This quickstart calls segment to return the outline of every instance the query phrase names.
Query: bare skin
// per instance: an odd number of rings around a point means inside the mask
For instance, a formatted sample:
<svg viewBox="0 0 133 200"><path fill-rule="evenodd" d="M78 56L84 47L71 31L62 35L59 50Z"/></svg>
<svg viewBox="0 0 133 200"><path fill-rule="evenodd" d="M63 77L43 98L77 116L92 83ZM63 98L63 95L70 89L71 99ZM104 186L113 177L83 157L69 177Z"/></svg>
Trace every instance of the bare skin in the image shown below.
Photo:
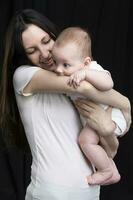
<svg viewBox="0 0 133 200"><path fill-rule="evenodd" d="M110 134L105 137L102 137L95 134L91 137L89 137L89 133L91 130L91 128L87 135L86 133L86 137L88 136L88 138L83 137L84 141L82 143L82 137L80 143L80 144L83 145L82 149L86 156L88 155L88 151L90 152L95 149L95 150L99 152L99 156L97 159L93 159L93 154L92 157L92 161L94 165L94 166L98 166L98 171L97 171L90 176L87 177L88 183L92 185L98 184L102 185L111 184L118 182L120 179L120 175L112 159L115 155L117 151L119 144L117 137L113 134L115 126L112 122L112 128L110 125L110 131L112 132L111 136ZM97 115L98 117L92 119L96 119L95 121L91 119L91 127L94 131L94 127L96 130L97 125L96 125L99 120L101 121L100 125L104 123L106 129L107 124L106 124L110 119L110 124L112 119L108 117L111 116L107 114L111 112L111 109L108 109L108 111L105 111L104 116L102 119L103 112L101 112L101 110L98 105L94 104L93 102L89 102L83 101L83 103L81 99L81 101L76 102L77 109L79 110L80 114L82 114L89 119ZM105 161L103 165L97 163L100 158L100 162L101 164L101 160L100 151L102 155L102 158L104 154L104 161L106 157L106 163ZM84 104L85 102L88 104L87 111L87 112L84 110L86 105ZM89 152L89 158L91 162L91 155ZM106 122L105 119L102 123L102 120L105 118L104 117L108 120ZM101 127L98 128L98 129L100 133ZM100 145L97 145L100 139ZM89 146L86 140L87 141L89 140ZM104 151L103 149L102 151L102 147L106 150ZM95 144L95 148L93 148L94 146ZM91 142L92 145L90 145ZM92 132L91 135L92 136Z"/></svg>
<svg viewBox="0 0 133 200"><path fill-rule="evenodd" d="M36 93L40 91L51 91L49 92L55 91L59 93L76 92L84 96L89 97L92 101L110 105L121 109L126 110L129 104L127 98L121 95L112 89L108 92L100 92L90 84L85 81L82 82L78 88L70 87L67 83L69 78L65 76L59 76L52 72L47 71L48 69L52 71L53 67L52 68L53 62L51 52L54 42L49 36L46 32L34 25L30 25L23 33L22 38L25 50L30 61L35 65L39 66L41 68L34 75L28 85L24 89L24 93ZM89 125L96 130L101 137L107 137L106 142L111 144L107 144L113 148L109 151L111 152L114 148L116 152L117 150L116 140L113 134L115 128L115 124L112 122L110 113L106 113L101 111L97 112L99 106L94 103L90 105L86 104L87 109L86 111L89 115L87 119ZM114 141L114 146L112 145ZM115 96L115 98L112 97ZM116 100L119 99L119 101Z"/></svg>

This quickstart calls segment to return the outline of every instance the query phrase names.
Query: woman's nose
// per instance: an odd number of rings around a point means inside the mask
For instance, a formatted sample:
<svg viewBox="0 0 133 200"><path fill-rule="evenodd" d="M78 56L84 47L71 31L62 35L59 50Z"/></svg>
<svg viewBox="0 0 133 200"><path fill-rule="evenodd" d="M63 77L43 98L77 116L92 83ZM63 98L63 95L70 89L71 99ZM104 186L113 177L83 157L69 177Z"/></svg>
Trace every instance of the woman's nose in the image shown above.
<svg viewBox="0 0 133 200"><path fill-rule="evenodd" d="M49 57L49 51L40 51L40 59L43 59L41 60L46 59Z"/></svg>
<svg viewBox="0 0 133 200"><path fill-rule="evenodd" d="M44 50L43 46L41 49L40 47L40 59L43 59L41 60L49 58L50 52L51 51L47 48L48 49L45 48Z"/></svg>

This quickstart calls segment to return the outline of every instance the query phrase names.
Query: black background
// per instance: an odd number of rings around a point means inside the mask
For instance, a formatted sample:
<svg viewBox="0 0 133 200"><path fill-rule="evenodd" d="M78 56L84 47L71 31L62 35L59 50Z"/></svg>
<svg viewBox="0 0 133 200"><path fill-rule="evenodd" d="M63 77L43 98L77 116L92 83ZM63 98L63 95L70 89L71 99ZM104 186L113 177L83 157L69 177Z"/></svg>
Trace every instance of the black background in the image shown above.
<svg viewBox="0 0 133 200"><path fill-rule="evenodd" d="M18 10L26 8L33 8L43 13L55 23L63 29L65 27L77 25L85 27L88 27L91 32L92 42L93 58L100 64L111 72L115 84L114 88L129 98L132 105L133 99L133 94L132 90L133 82L133 30L133 0L1 0L0 3L0 66L2 66L3 50L3 45L6 28L12 15ZM4 147L4 143L0 134L0 146L2 147L0 153L0 200L24 200L25 189L30 180L30 172L31 156L29 153L25 153L14 147L6 149ZM122 178L120 182L116 184L102 187L101 192L101 200L133 200L133 158L132 154L133 150L133 133L132 135L133 128L131 127L127 135L120 139L120 145L117 156L115 157L115 161L122 176Z"/></svg>

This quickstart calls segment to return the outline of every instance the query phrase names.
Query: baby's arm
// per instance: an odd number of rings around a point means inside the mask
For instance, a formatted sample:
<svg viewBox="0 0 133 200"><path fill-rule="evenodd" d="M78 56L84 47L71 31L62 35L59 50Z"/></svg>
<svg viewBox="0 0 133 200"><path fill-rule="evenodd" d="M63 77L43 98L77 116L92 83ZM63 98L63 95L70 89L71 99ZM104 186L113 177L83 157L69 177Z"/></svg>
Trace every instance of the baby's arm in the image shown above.
<svg viewBox="0 0 133 200"><path fill-rule="evenodd" d="M104 91L109 90L113 88L113 81L109 72L105 70L103 70L102 66L99 71L99 68L98 71L95 67L95 69L92 68L91 70L89 66L85 66L87 67L84 67L71 75L68 82L69 85L75 87L73 88L77 88L80 84L81 81L85 80L92 84L93 86L99 90Z"/></svg>
<svg viewBox="0 0 133 200"><path fill-rule="evenodd" d="M105 70L100 71L91 69L89 71L89 69L87 70L86 68L86 75L85 80L92 84L93 86L102 91L104 91L112 89L114 84L112 79L110 73Z"/></svg>

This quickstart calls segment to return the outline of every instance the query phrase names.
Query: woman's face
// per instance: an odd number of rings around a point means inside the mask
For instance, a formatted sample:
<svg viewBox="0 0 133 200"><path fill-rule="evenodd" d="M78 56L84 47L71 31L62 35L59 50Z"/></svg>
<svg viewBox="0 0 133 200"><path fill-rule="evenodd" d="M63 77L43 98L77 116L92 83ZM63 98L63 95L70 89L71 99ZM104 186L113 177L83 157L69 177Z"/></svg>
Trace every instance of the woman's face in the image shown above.
<svg viewBox="0 0 133 200"><path fill-rule="evenodd" d="M48 33L43 30L37 26L31 24L22 34L22 39L24 48L29 59L33 64L34 65L35 65L48 70L52 70L53 62L53 61L52 57L51 52L54 42L53 38L52 40Z"/></svg>

